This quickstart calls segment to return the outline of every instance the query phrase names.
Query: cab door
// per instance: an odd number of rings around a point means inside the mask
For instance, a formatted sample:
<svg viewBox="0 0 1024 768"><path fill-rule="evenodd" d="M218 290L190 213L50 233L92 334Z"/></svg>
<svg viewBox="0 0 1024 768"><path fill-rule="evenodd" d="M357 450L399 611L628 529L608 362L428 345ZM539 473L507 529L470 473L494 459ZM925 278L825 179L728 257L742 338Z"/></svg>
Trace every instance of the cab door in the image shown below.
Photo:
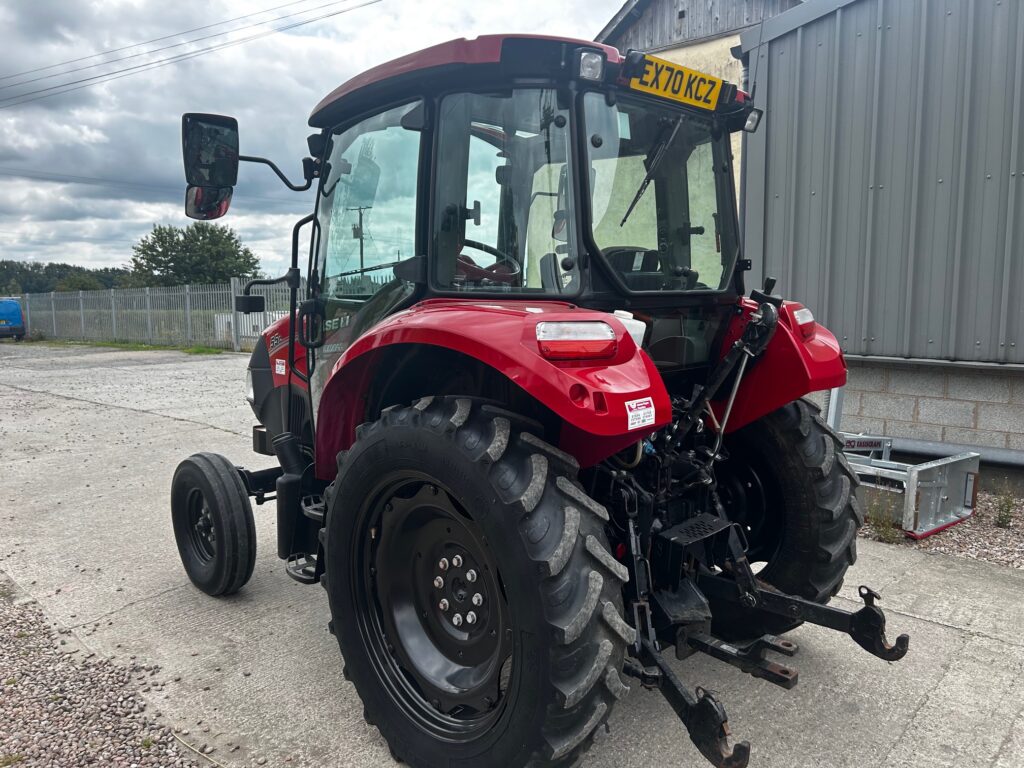
<svg viewBox="0 0 1024 768"><path fill-rule="evenodd" d="M367 117L332 134L327 151L323 177L318 193L320 233L318 264L321 297L325 306L325 344L317 351L315 368L311 378L314 413L319 409L320 397L337 360L360 335L401 306L413 293L413 284L395 278L393 266L422 252L417 244L417 211L422 134L421 101L414 101Z"/></svg>

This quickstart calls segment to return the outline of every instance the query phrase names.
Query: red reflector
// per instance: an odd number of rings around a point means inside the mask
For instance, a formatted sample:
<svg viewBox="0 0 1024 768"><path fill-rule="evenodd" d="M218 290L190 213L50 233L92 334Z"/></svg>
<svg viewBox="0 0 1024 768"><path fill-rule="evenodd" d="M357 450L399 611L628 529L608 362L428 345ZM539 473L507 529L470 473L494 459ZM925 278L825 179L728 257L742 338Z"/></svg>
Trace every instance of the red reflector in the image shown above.
<svg viewBox="0 0 1024 768"><path fill-rule="evenodd" d="M550 340L538 341L541 354L548 359L564 360L573 359L600 359L613 357L617 350L617 344L615 339L607 340Z"/></svg>

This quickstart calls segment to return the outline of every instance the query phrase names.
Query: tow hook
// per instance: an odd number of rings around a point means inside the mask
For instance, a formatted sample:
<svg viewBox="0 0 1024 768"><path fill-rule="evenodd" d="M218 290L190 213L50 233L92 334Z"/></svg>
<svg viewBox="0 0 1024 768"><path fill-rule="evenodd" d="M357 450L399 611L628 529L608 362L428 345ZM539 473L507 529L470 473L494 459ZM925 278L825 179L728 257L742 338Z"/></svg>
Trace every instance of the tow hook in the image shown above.
<svg viewBox="0 0 1024 768"><path fill-rule="evenodd" d="M886 640L886 616L874 603L881 598L878 593L866 586L859 587L859 594L865 603L864 607L853 613L828 605L823 605L791 595L780 593L759 583L755 590L757 600L756 609L821 626L848 634L860 647L883 660L891 662L901 660L908 652L909 636L902 633L892 645ZM743 604L744 592L736 581L715 575L702 575L697 584L708 598Z"/></svg>
<svg viewBox="0 0 1024 768"><path fill-rule="evenodd" d="M897 637L895 644L888 644L885 633L886 621L884 613L875 605L875 601L881 599L880 595L869 587L863 585L859 587L859 594L866 605L855 613L850 620L849 634L856 643L872 654L887 661L896 661L903 658L908 651L909 635L903 634Z"/></svg>
<svg viewBox="0 0 1024 768"><path fill-rule="evenodd" d="M623 672L639 679L644 686L658 689L686 727L691 740L703 756L716 768L746 768L749 761L750 747L747 741L737 742L730 749L728 721L724 707L712 694L699 687L692 694L683 684L650 640L646 637L641 639L641 661L644 666L637 664L627 664Z"/></svg>

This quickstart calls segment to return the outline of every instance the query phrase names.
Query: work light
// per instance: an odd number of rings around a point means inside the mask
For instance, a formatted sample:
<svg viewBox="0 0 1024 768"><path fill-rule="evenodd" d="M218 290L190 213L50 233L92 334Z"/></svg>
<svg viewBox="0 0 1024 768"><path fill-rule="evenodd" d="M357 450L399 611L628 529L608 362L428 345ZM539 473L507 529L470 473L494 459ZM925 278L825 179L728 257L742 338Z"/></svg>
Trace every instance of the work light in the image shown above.
<svg viewBox="0 0 1024 768"><path fill-rule="evenodd" d="M756 132L763 115L763 110L757 108L753 108L748 116L746 121L743 127L743 131L750 133Z"/></svg>
<svg viewBox="0 0 1024 768"><path fill-rule="evenodd" d="M579 59L579 78L594 81L599 81L603 79L604 58L602 54L594 51L581 51Z"/></svg>

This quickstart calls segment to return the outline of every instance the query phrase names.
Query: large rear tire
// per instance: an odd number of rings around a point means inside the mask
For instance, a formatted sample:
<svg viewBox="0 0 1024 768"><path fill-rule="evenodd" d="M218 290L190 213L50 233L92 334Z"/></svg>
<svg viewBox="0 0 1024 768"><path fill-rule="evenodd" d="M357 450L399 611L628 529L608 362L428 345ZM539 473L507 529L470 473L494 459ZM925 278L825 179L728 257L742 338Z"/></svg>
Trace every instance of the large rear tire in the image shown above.
<svg viewBox="0 0 1024 768"><path fill-rule="evenodd" d="M730 459L721 466L719 488L728 513L746 529L751 562L765 564L757 577L775 589L823 604L828 602L840 589L847 570L856 561L856 535L864 520L855 493L859 480L844 457L842 441L821 419L818 407L807 400L797 400L736 432L725 440ZM802 622L771 614L741 608L730 603L713 603L713 631L728 639L742 639L790 631Z"/></svg>
<svg viewBox="0 0 1024 768"><path fill-rule="evenodd" d="M254 568L256 549L256 536L253 514L247 491L236 469L226 457L212 453L196 453L180 463L173 476L171 494L172 520L176 542L183 565L191 581L202 591L213 596L227 595L238 591L250 578Z"/></svg>
<svg viewBox="0 0 1024 768"><path fill-rule="evenodd" d="M345 672L363 701L366 720L378 728L396 758L418 768L461 766L566 766L575 763L609 716L614 702L629 690L620 677L625 647L636 635L622 617L621 590L629 572L609 554L604 528L608 513L576 484L577 462L525 430L530 423L498 408L463 398L425 398L413 406L388 409L377 422L360 426L354 447L338 456L339 474L327 493L327 522L324 532L325 576L334 630L345 659Z"/></svg>

